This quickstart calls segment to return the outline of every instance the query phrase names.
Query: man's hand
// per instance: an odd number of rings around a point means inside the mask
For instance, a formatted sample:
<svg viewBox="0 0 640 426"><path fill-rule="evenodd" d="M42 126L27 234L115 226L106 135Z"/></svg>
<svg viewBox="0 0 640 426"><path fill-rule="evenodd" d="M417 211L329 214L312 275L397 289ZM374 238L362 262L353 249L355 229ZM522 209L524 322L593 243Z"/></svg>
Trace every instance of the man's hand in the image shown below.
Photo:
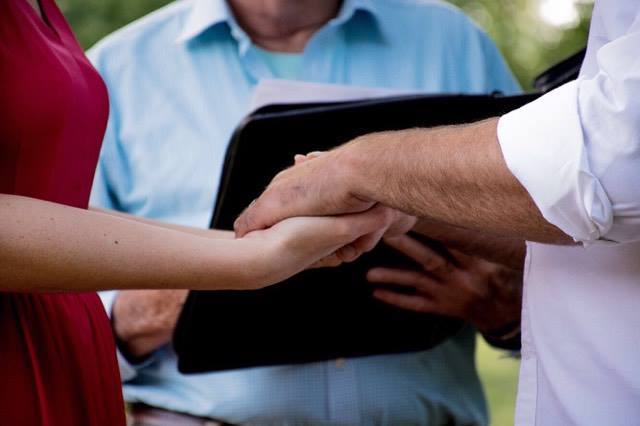
<svg viewBox="0 0 640 426"><path fill-rule="evenodd" d="M126 290L118 293L113 306L112 315L113 328L121 349L125 354L135 359L143 358L170 342L173 334L176 323L188 294L188 290Z"/></svg>
<svg viewBox="0 0 640 426"><path fill-rule="evenodd" d="M359 198L350 192L350 185L351 177L344 159L344 147L318 155L310 154L306 159L313 158L313 161L305 161L300 157L296 157L296 165L279 173L275 177L262 195L249 206L237 220L234 227L238 236L242 236L253 230L265 229L289 217L333 215L362 212L371 208L375 205L374 201Z"/></svg>
<svg viewBox="0 0 640 426"><path fill-rule="evenodd" d="M327 152L317 151L303 155L299 154L294 156L294 166L279 173L272 181L266 191L245 210L235 223L236 236L241 237L249 232L268 228L289 217L306 216L295 212L311 211L316 213L310 216L337 215L362 212L373 209L384 210L390 219L390 224L385 232L385 236L403 235L416 225L417 218L399 211L360 198L350 193L347 183L351 181L348 176L348 167L338 165L339 159L344 157L343 153L350 144L346 144L342 148ZM377 239L374 234L360 239L351 246L358 248L368 245L372 239ZM299 176L306 176L309 185L289 185L297 180ZM333 170L327 171L325 179L320 182L312 177L316 174L320 174L328 168ZM316 197L308 197L315 192L319 195ZM311 163L315 168L307 168ZM288 192L290 196L281 196ZM330 191L325 188L336 188Z"/></svg>
<svg viewBox="0 0 640 426"><path fill-rule="evenodd" d="M482 333L491 333L520 319L522 288L522 272L464 254L455 250L450 250L451 257L447 258L407 235L386 239L387 244L411 258L422 266L422 271L386 268L375 268L369 271L367 279L374 284L396 285L400 287L410 287L416 290L416 294L408 294L387 289L376 289L373 296L383 301L401 308L420 312L450 316L462 319L472 324Z"/></svg>

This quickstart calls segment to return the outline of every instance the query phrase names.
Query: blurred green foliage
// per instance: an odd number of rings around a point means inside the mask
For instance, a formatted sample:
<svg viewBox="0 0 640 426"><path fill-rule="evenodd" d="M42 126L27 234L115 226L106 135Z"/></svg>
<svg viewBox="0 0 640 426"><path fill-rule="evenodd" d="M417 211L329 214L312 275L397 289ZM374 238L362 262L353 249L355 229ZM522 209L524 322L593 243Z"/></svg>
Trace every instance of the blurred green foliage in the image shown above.
<svg viewBox="0 0 640 426"><path fill-rule="evenodd" d="M585 47L593 3L585 0L546 0L560 4L574 4L577 15L575 21L562 26L551 25L541 18L540 11L543 0L449 0L454 4L462 8L489 33L500 49L523 86L529 88L535 76L554 64Z"/></svg>
<svg viewBox="0 0 640 426"><path fill-rule="evenodd" d="M170 0L55 0L71 24L79 40L85 48L89 48L97 41L106 35L134 20L170 2Z"/></svg>
<svg viewBox="0 0 640 426"><path fill-rule="evenodd" d="M585 45L592 4L592 0L546 0L562 4L574 3L579 17L570 23L560 26L550 25L540 17L540 6L545 0L448 0L464 10L489 33L497 43L524 87L529 88L533 78L549 66L577 51ZM69 20L82 44L87 48L107 34L141 16L170 2L170 0L57 0Z"/></svg>
<svg viewBox="0 0 640 426"><path fill-rule="evenodd" d="M490 422L490 426L514 426L514 421L519 365L519 360L509 356L503 351L492 348L486 343L482 337L477 337L477 343L476 362L478 370L489 406Z"/></svg>

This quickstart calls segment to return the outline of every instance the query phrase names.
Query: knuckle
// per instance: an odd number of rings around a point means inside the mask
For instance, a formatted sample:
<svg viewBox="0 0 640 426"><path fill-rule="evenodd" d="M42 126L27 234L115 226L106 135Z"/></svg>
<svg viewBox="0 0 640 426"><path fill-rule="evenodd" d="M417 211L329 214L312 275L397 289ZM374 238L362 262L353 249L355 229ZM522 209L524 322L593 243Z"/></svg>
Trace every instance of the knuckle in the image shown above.
<svg viewBox="0 0 640 426"><path fill-rule="evenodd" d="M271 187L276 184L279 180L283 179L286 174L288 169L285 169L280 171L274 176L269 184L269 187Z"/></svg>
<svg viewBox="0 0 640 426"><path fill-rule="evenodd" d="M424 269L431 272L444 272L444 268L446 268L446 262L441 258L433 256L430 256L424 260L423 265Z"/></svg>
<svg viewBox="0 0 640 426"><path fill-rule="evenodd" d="M351 245L350 245L343 247L336 252L336 258L342 262L350 262L357 258L359 253L357 249Z"/></svg>
<svg viewBox="0 0 640 426"><path fill-rule="evenodd" d="M280 203L280 198L278 195L278 190L272 187L268 187L264 192L255 202L251 207L250 211L259 211L264 209L268 211L271 209L279 207Z"/></svg>

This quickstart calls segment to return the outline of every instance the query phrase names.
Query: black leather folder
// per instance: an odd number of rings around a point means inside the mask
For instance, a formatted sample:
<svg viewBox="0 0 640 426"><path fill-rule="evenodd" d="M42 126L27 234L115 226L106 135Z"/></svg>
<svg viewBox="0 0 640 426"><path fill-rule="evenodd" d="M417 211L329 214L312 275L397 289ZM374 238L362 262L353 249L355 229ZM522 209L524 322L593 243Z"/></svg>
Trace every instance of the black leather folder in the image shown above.
<svg viewBox="0 0 640 426"><path fill-rule="evenodd" d="M373 286L363 278L370 267L380 265L417 267L409 261L383 245L353 263L338 268L307 271L274 286L257 291L192 291L185 304L174 337L174 347L177 353L179 370L185 374L253 367L303 363L339 358L426 350L457 333L463 325L458 319L413 313L385 305L371 297ZM378 131L466 123L503 114L533 100L537 95L508 96L494 95L409 96L339 103L266 106L247 117L238 127L228 148L221 185L211 225L216 228L231 229L235 219L248 204L261 193L276 173L292 164L294 154L329 149L362 134Z"/></svg>

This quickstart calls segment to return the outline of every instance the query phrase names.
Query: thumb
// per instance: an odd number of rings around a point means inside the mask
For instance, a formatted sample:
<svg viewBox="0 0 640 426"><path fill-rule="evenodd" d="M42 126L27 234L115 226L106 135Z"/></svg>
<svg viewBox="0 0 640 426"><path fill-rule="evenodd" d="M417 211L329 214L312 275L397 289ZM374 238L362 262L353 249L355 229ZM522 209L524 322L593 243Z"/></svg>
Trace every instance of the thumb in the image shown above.
<svg viewBox="0 0 640 426"><path fill-rule="evenodd" d="M267 190L257 199L252 202L234 222L234 229L237 238L241 238L249 232L268 228L286 217L277 217L272 213L279 211L280 204L269 194Z"/></svg>

